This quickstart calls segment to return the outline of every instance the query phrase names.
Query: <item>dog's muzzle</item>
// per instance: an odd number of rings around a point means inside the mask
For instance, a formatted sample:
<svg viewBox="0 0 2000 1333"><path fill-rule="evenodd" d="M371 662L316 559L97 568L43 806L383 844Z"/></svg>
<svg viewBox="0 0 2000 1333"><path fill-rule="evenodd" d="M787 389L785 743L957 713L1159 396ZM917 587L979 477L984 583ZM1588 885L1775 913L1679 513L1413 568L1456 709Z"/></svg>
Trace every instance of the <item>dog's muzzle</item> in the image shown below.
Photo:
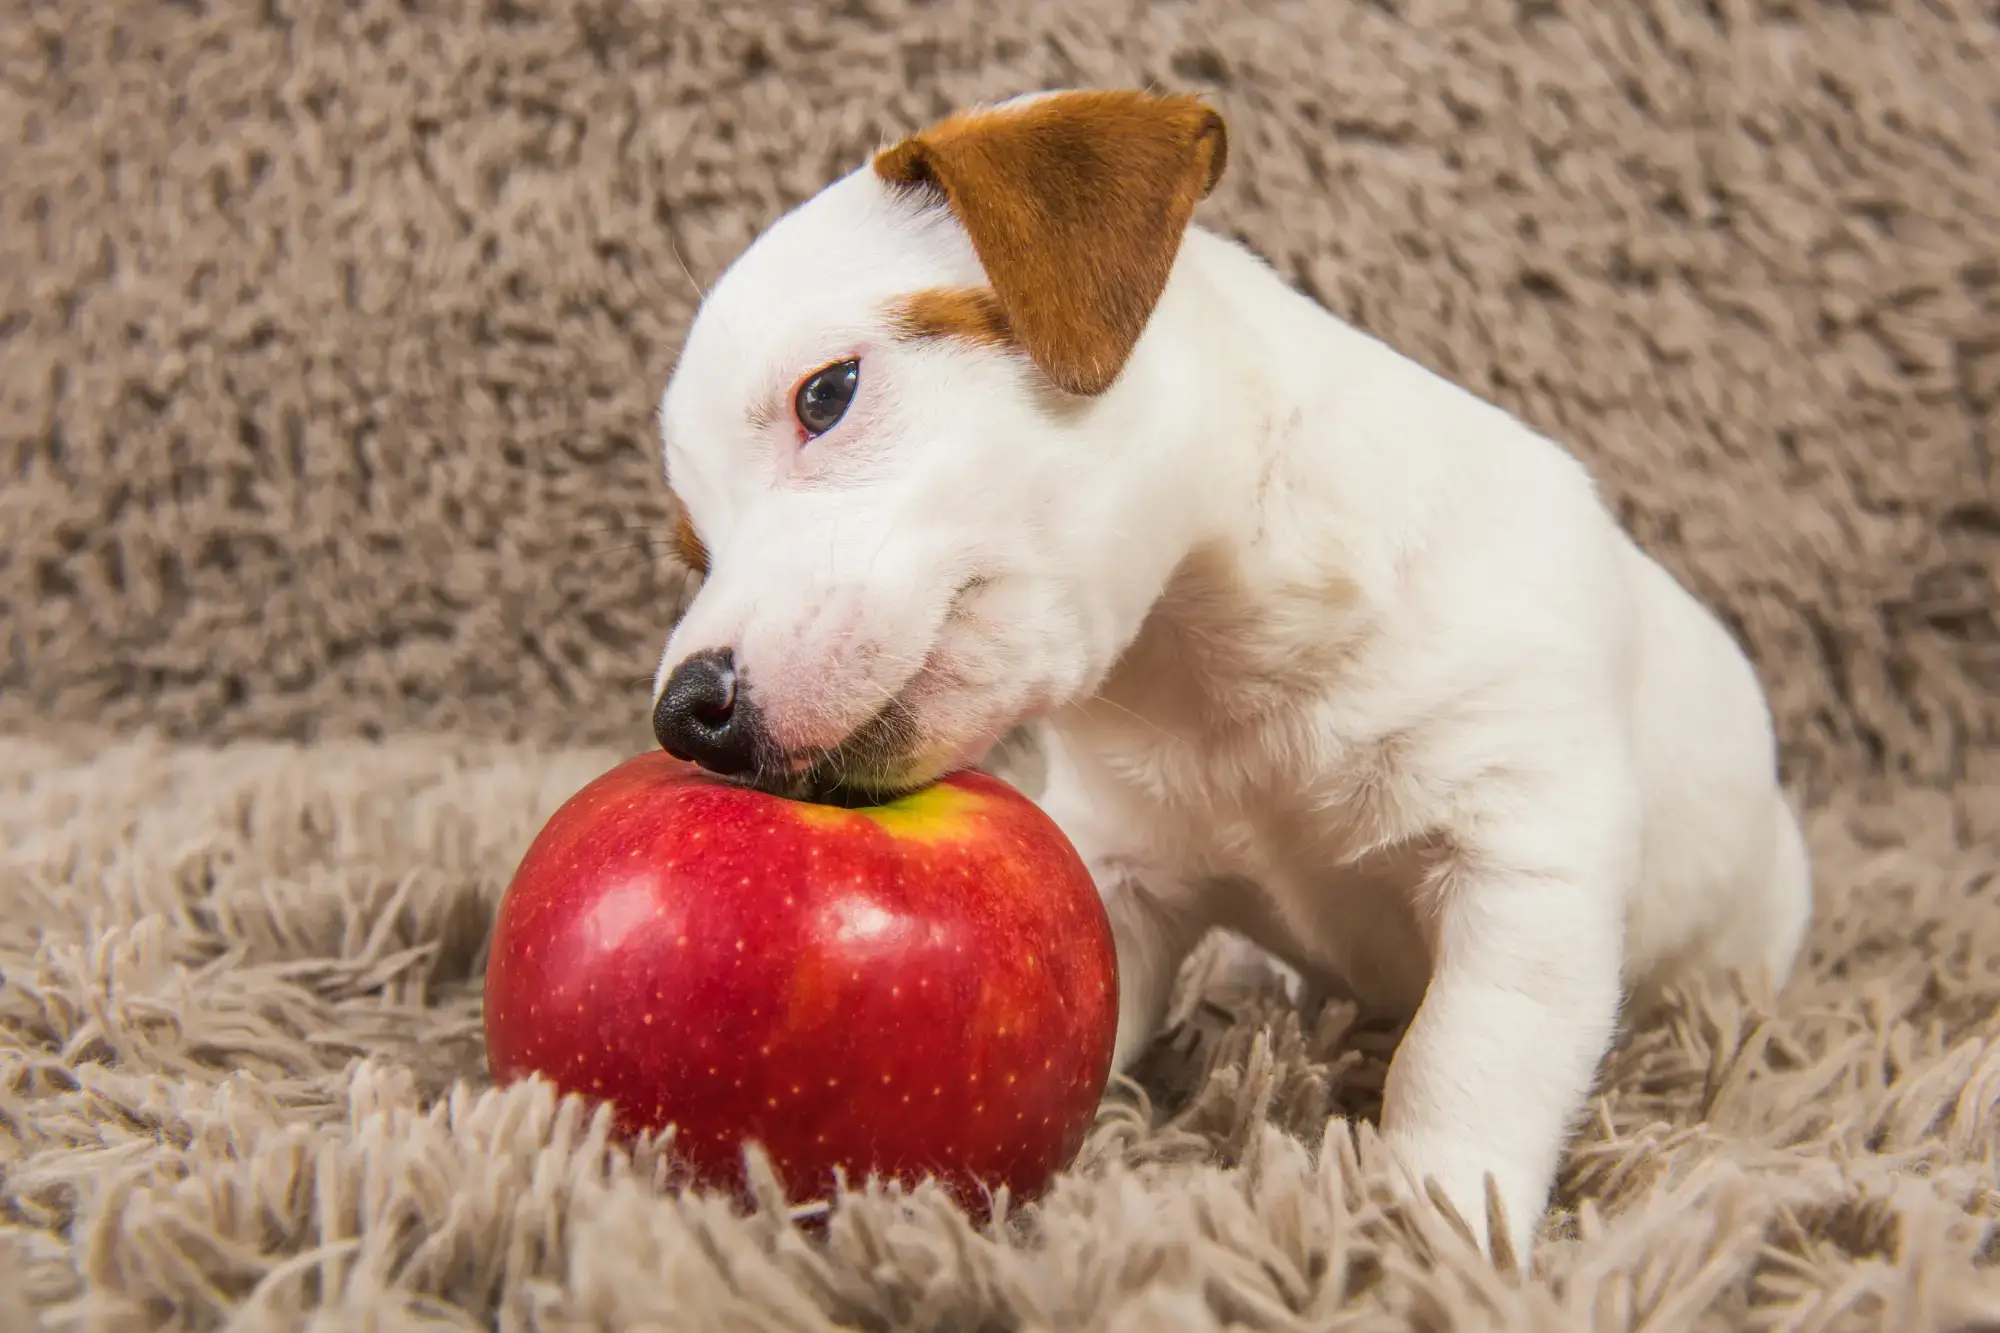
<svg viewBox="0 0 2000 1333"><path fill-rule="evenodd" d="M901 794L919 784L897 780L917 739L914 719L901 699L890 700L871 720L833 749L808 754L783 752L743 685L730 649L713 649L695 653L673 668L653 710L653 730L665 752L717 775L790 799L840 805L873 804Z"/></svg>

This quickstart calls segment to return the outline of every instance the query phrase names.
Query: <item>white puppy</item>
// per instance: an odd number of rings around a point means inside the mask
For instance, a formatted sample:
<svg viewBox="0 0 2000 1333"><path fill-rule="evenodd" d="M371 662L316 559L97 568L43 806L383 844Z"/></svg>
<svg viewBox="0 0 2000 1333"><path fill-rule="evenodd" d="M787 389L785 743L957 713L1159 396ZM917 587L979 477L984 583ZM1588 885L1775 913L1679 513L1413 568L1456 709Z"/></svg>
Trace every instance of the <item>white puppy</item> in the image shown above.
<svg viewBox="0 0 2000 1333"><path fill-rule="evenodd" d="M1770 714L1750 665L1720 624L1619 530L1577 461L1523 424L1332 317L1239 246L1189 224L1226 161L1222 120L1193 98L1065 91L963 112L887 150L775 223L713 286L660 408L684 551L707 576L665 649L654 727L667 750L776 790L884 794L974 763L1018 722L1046 718L1052 743L1045 805L1095 870L1116 930L1121 974L1120 1065L1154 1035L1180 961L1211 927L1233 929L1325 986L1414 1017L1386 1086L1383 1137L1412 1181L1431 1177L1484 1239L1489 1172L1523 1262L1570 1131L1626 1001L1696 971L1787 977L1811 911L1807 851L1776 778Z"/></svg>

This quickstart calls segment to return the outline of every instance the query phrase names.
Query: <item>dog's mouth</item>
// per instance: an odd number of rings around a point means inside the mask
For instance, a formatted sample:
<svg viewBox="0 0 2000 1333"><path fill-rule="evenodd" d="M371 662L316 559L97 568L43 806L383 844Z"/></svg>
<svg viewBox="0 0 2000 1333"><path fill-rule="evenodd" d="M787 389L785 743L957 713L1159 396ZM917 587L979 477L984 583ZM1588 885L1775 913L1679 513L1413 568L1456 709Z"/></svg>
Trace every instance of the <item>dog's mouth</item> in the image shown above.
<svg viewBox="0 0 2000 1333"><path fill-rule="evenodd" d="M743 780L763 792L789 800L850 807L883 805L919 789L945 775L921 770L915 761L925 742L911 706L899 695L836 747L807 753L771 757Z"/></svg>
<svg viewBox="0 0 2000 1333"><path fill-rule="evenodd" d="M934 758L937 738L928 734L920 718L917 699L935 682L939 669L936 645L910 679L871 718L836 746L810 752L769 756L748 780L756 788L786 799L852 807L885 804L943 779L951 770L951 764L940 765ZM990 580L982 576L968 579L955 591L939 631L939 640L965 613L966 602Z"/></svg>

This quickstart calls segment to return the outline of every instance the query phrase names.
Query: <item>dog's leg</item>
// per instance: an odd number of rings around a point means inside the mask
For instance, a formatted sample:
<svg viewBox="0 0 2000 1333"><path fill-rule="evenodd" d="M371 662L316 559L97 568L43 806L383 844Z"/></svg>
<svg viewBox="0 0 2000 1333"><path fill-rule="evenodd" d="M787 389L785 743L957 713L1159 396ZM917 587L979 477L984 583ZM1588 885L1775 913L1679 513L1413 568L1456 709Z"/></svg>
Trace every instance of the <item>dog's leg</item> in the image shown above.
<svg viewBox="0 0 2000 1333"><path fill-rule="evenodd" d="M1384 1141L1413 1186L1433 1179L1483 1244L1489 1246L1486 1177L1493 1178L1514 1260L1524 1268L1570 1131L1613 1037L1620 998L1623 884L1610 866L1620 858L1568 854L1579 844L1617 842L1559 822L1534 828L1509 825L1501 846L1466 847L1438 905L1433 979L1387 1074L1382 1124ZM1553 810L1579 811L1574 801Z"/></svg>
<svg viewBox="0 0 2000 1333"><path fill-rule="evenodd" d="M1119 973L1119 1005L1113 1069L1124 1072L1147 1047L1162 1024L1181 965L1214 923L1204 895L1143 855L1149 838L1113 817L1052 732L1040 738L1044 777L1038 802L1072 842L1094 877L1111 923Z"/></svg>
<svg viewBox="0 0 2000 1333"><path fill-rule="evenodd" d="M1196 900L1167 897L1154 893L1145 882L1118 867L1098 872L1098 882L1112 926L1119 970L1119 1012L1112 1068L1123 1073L1147 1048L1161 1028L1181 966L1208 931L1210 922L1196 907Z"/></svg>

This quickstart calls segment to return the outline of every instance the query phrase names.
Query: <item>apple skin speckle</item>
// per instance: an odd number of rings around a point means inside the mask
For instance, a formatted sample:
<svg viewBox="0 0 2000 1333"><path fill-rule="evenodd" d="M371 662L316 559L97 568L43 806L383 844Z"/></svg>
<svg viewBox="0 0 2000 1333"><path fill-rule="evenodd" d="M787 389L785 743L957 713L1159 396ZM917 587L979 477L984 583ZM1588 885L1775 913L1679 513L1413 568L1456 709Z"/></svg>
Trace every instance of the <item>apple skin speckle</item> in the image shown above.
<svg viewBox="0 0 2000 1333"><path fill-rule="evenodd" d="M530 847L501 904L485 987L488 1064L503 1083L533 1073L610 1102L623 1133L677 1127L677 1150L702 1183L742 1191L742 1145L762 1143L795 1202L826 1197L837 1171L851 1179L937 1177L975 1214L1002 1184L1017 1201L1037 1197L1080 1148L1107 1082L1116 1023L1116 962L1101 900L1073 847L1028 798L988 775L967 772L877 811L805 806L721 782L661 753L645 753L595 780L559 809Z"/></svg>

